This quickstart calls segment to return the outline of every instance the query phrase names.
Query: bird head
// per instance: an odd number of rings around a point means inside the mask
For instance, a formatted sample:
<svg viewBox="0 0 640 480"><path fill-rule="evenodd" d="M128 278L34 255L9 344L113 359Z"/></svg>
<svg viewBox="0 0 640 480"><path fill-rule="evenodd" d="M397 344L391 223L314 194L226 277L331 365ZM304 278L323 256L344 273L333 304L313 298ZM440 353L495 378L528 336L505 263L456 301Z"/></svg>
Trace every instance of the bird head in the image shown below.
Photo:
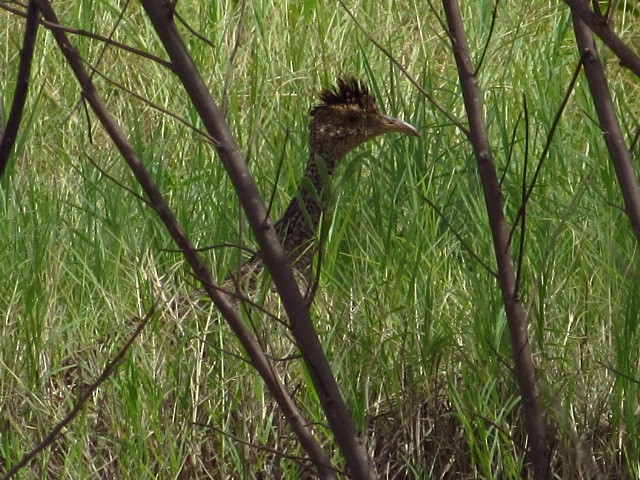
<svg viewBox="0 0 640 480"><path fill-rule="evenodd" d="M350 151L368 140L380 135L392 132L397 132L415 136L421 136L417 129L404 121L382 114L377 107L375 100L364 83L360 82L354 78L340 78L335 86L323 90L319 97L322 102L311 110L310 135L310 146L325 157L335 157L340 158Z"/></svg>

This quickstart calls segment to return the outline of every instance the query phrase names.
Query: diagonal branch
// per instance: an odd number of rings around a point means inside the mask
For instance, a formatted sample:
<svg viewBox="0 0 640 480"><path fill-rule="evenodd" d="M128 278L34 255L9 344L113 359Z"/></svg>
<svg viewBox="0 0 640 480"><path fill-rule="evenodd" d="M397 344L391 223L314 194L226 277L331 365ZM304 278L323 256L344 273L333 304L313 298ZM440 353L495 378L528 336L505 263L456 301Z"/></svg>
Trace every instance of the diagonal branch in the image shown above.
<svg viewBox="0 0 640 480"><path fill-rule="evenodd" d="M118 149L147 195L163 223L191 266L195 274L246 350L254 367L259 372L291 426L301 444L316 466L322 478L335 479L335 474L330 465L329 459L311 433L304 418L256 339L244 323L237 310L224 294L217 290L212 274L181 227L175 215L144 165L140 160L125 133L108 110L104 102L98 93L87 70L76 48L70 42L66 34L59 30L54 30L53 34L62 52L81 85L83 95ZM38 6L46 20L58 24L58 19L48 0L37 0ZM164 10L163 6L153 6L161 17Z"/></svg>
<svg viewBox="0 0 640 480"><path fill-rule="evenodd" d="M451 223L444 214L444 213L433 201L418 191L418 194L436 213L440 217L447 227L457 239L466 251L490 274L497 279L498 275L473 249L464 239L462 235Z"/></svg>
<svg viewBox="0 0 640 480"><path fill-rule="evenodd" d="M608 24L606 17L594 12L589 9L589 2L584 2L581 0L564 0L567 5L571 8L573 16L579 17L615 54L619 58L621 66L625 67L634 72L640 78L640 57L629 48L611 29Z"/></svg>
<svg viewBox="0 0 640 480"><path fill-rule="evenodd" d="M450 112L443 107L438 103L433 95L426 90L396 58L392 55L390 51L383 46L370 35L347 7L343 0L339 0L342 7L352 19L355 24L362 32L370 42L371 42L396 66L434 107L438 110L454 125L464 134L468 136L470 131Z"/></svg>
<svg viewBox="0 0 640 480"><path fill-rule="evenodd" d="M270 273L291 324L291 331L301 352L329 424L353 479L371 479L376 477L374 464L356 430L311 320L308 307L299 289L281 243L272 223L268 220L266 207L259 194L258 190L220 109L215 102L190 56L174 23L170 7L161 0L142 0L142 4L169 56L177 74L210 135L214 138L216 150L238 195L239 200L259 245L263 260ZM326 475L335 473L324 468ZM210 287L206 293L216 293ZM200 272L195 273L202 279Z"/></svg>
<svg viewBox="0 0 640 480"><path fill-rule="evenodd" d="M98 377L80 396L71 410L49 433L36 447L23 456L19 462L12 466L1 479L8 480L16 474L21 469L26 466L42 451L54 443L61 433L63 429L73 421L82 410L93 394L111 375L120 363L136 339L143 331L155 312L155 304L140 322L138 326L115 356L105 367L102 372Z"/></svg>
<svg viewBox="0 0 640 480"><path fill-rule="evenodd" d="M574 8L572 13L575 36L580 53L584 60L584 67L589 87L608 151L615 170L625 204L625 210L637 239L640 243L640 189L638 185L637 175L633 167L631 153L625 142L624 138L612 100L603 66L599 57L593 36L580 16L576 15ZM582 5L588 5L588 1Z"/></svg>
<svg viewBox="0 0 640 480"><path fill-rule="evenodd" d="M68 33L81 36L95 40L144 58L148 59L173 71L172 65L168 62L148 52L117 41L105 36L94 33L86 30L73 28L60 24L51 22L44 19L38 19L39 24L50 30L57 30ZM0 8L13 14L19 16L25 17L28 15L22 10L9 6L6 1L0 1Z"/></svg>
<svg viewBox="0 0 640 480"><path fill-rule="evenodd" d="M534 173L527 189L523 193L522 201L514 220L512 228L509 235L509 246L517 225L518 224L535 187L544 162L551 147L558 126L569 100L579 76L583 63L583 59L581 58L575 68L574 73L569 83L562 101L557 110L546 138L545 144L539 157Z"/></svg>

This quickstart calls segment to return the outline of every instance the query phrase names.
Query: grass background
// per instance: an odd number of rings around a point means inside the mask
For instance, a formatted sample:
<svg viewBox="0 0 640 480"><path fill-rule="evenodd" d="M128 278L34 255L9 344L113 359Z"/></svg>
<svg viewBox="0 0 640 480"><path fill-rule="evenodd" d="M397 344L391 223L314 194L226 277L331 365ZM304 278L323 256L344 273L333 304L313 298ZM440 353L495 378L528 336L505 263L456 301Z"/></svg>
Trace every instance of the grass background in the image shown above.
<svg viewBox="0 0 640 480"><path fill-rule="evenodd" d="M211 44L185 32L188 46L216 98L222 98L228 77L228 120L267 199L274 191L274 217L282 213L307 162L306 123L316 92L340 75L357 75L368 82L385 112L415 124L424 135L418 140L392 135L368 144L346 158L336 179L333 215L314 318L344 394L386 478L521 478L526 475L524 442L501 297L494 278L470 254L423 197L436 204L477 255L493 266L492 244L471 148L462 134L409 83L335 2L247 2L179 2L180 15ZM27 112L13 161L1 183L0 302L3 319L0 340L0 466L12 465L59 421L119 348L151 303L189 291L192 279L168 237L150 209L99 172L89 159L138 192L123 162L92 116L85 113L78 87L49 33L40 31ZM554 436L556 478L587 478L592 463L608 478L640 478L638 409L640 290L637 245L621 207L621 198L596 119L585 80L582 75L561 119L528 209L521 296L528 310L541 396ZM215 323L215 316L177 321L165 313L155 318L114 375L61 437L20 478L299 478L305 474L295 461L242 443L251 442L296 455L301 454L257 376L247 364L223 352L239 350L226 328ZM192 129L123 90L122 86L197 126L199 119L176 80L162 66L81 36L72 37L86 60L106 75L96 77L97 85L196 244L203 246L227 242L254 244L240 218L233 190L212 150ZM525 158L525 124L520 118L526 100L529 114L529 179L578 61L568 9L562 4L500 3L495 28L479 71L495 162L501 175L507 218L513 220L520 205ZM446 110L465 119L455 64L438 19L422 1L348 2L359 22L401 62ZM120 17L124 1L74 1L55 5L63 24L97 32L164 57L163 50L136 2ZM639 83L601 48L623 129L631 140L638 125ZM2 98L5 117L12 97L23 20L2 10L0 14ZM481 1L462 5L472 53L477 64L489 36L493 2ZM322 423L319 405L298 362L278 363L309 418ZM619 1L613 25L630 47L640 49L639 11ZM292 352L280 330L254 315L252 319L275 356ZM227 247L207 254L219 280L239 263L238 251ZM326 428L318 424L317 432L329 446ZM278 184L275 173L280 159L284 164Z"/></svg>

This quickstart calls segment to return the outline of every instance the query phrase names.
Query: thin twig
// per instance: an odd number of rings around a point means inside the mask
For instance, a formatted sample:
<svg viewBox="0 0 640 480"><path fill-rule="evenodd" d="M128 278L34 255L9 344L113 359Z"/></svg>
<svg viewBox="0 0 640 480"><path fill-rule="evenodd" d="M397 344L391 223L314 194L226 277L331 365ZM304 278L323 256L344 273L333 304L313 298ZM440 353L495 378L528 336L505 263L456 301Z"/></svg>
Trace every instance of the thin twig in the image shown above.
<svg viewBox="0 0 640 480"><path fill-rule="evenodd" d="M523 265L526 223L526 204L523 203L522 215L521 216L520 239L518 247L518 254L516 270L516 286L515 295L520 297L521 287L521 283L522 265ZM526 194L527 182L527 168L529 160L530 125L530 122L527 103L526 96L523 96L523 107L525 127L525 144L524 161L522 179L522 198L524 198Z"/></svg>
<svg viewBox="0 0 640 480"><path fill-rule="evenodd" d="M392 62L421 93L424 97L466 136L469 136L469 130L450 113L440 105L430 93L426 91L402 64L391 54L389 50L384 47L371 36L364 28L345 4L343 0L338 0L342 7L352 19L356 25L367 38L371 42L392 61Z"/></svg>
<svg viewBox="0 0 640 480"><path fill-rule="evenodd" d="M105 171L90 155L86 154L86 157L92 164L100 173L119 187L133 195L136 198L151 208L155 209L154 205L141 195L136 192Z"/></svg>
<svg viewBox="0 0 640 480"><path fill-rule="evenodd" d="M245 252L252 256L253 256L258 252L245 246L240 244L231 243L225 242L220 243L197 248L193 251L200 252L204 252L217 249L224 248L232 248L240 250ZM183 250L179 249L167 248L161 248L160 251L171 253L183 253Z"/></svg>
<svg viewBox="0 0 640 480"><path fill-rule="evenodd" d="M121 23L125 12L131 0L126 0L124 4L120 10L120 12L111 30L106 38L108 39L104 44L99 52L94 64L97 68L104 56L110 43L113 39L113 36Z"/></svg>
<svg viewBox="0 0 640 480"><path fill-rule="evenodd" d="M268 310L266 308L242 293L241 286L233 275L231 279L234 285L234 290L229 290L226 286L212 285L212 288L228 297L240 302L243 307L249 306L254 309L267 316L278 323L286 327L289 325L282 319ZM201 289L194 293L202 297L193 300L193 303L202 305L206 299L210 298L207 292ZM184 297L175 303L179 306L181 306L180 301L186 302L190 300ZM245 314L249 315L249 311L245 309ZM186 252L180 252L184 254Z"/></svg>
<svg viewBox="0 0 640 480"><path fill-rule="evenodd" d="M167 6L171 8L171 14L192 34L197 38L207 45L212 48L216 48L217 47L212 41L192 27L188 21L183 17L179 13L175 8L175 2L166 2Z"/></svg>
<svg viewBox="0 0 640 480"><path fill-rule="evenodd" d="M549 151L557 128L565 108L573 91L583 64L583 57L581 57L574 71L574 73L565 93L565 95L556 113L552 122L551 127L547 135L546 142L539 158L534 174L514 220L509 236L509 246L511 243L512 238L523 211L530 197L535 186L544 161Z"/></svg>
<svg viewBox="0 0 640 480"><path fill-rule="evenodd" d="M474 72L474 76L477 76L481 68L484 61L485 56L488 50L489 46L494 30L496 22L497 16L497 11L499 3L499 0L495 0L492 12L491 22L488 36Z"/></svg>
<svg viewBox="0 0 640 480"><path fill-rule="evenodd" d="M54 443L66 426L70 424L81 411L98 387L104 383L111 375L135 341L142 332L152 317L155 312L155 305L150 309L134 331L113 359L107 364L102 372L98 377L85 391L78 399L72 409L50 432L39 444L26 454L4 475L3 480L7 480L11 478L20 470L27 465L43 450Z"/></svg>
<svg viewBox="0 0 640 480"><path fill-rule="evenodd" d="M635 384L640 385L640 378L637 378L627 374L615 368L610 365L600 361L598 359L594 359L596 363L600 365L606 369L623 378Z"/></svg>
<svg viewBox="0 0 640 480"><path fill-rule="evenodd" d="M640 141L640 124L636 129L636 131L632 140L630 144L630 149L633 158L638 157L635 153L636 147L638 144L639 139Z"/></svg>
<svg viewBox="0 0 640 480"><path fill-rule="evenodd" d="M223 86L221 102L221 109L225 116L227 115L228 98L231 80L237 54L241 43L242 33L244 26L244 20L246 8L246 0L242 0L241 7L240 16L236 27L234 44L228 63Z"/></svg>
<svg viewBox="0 0 640 480"><path fill-rule="evenodd" d="M590 171L582 178L570 203L563 211L560 216L560 220L558 224L551 234L550 239L545 246L540 264L542 270L547 263L568 220L578 202L586 190L596 170L596 165L593 165ZM543 282L544 272L540 271L532 287L529 292L529 301L525 310L527 319L529 319L536 299L536 295L539 291Z"/></svg>
<svg viewBox="0 0 640 480"><path fill-rule="evenodd" d="M267 205L267 213L265 219L266 222L270 215L280 179L285 159L286 153L286 149L288 142L290 133L290 129L287 127L285 131L285 135L282 149L280 157L278 161L275 179L273 187Z"/></svg>
<svg viewBox="0 0 640 480"><path fill-rule="evenodd" d="M205 142L211 145L215 145L215 141L206 131L199 128L174 112L155 103L134 91L126 87L122 84L112 79L103 72L91 64L83 58L82 60L92 73L99 75L103 79L115 87L138 99L151 108L176 120L202 137Z"/></svg>
<svg viewBox="0 0 640 480"><path fill-rule="evenodd" d="M444 214L444 212L432 201L420 192L417 192L420 197L433 209L444 222L447 227L454 235L458 240L466 251L489 273L495 278L498 278L498 273L490 267L488 265L479 255L475 253L471 247L457 230L449 221Z"/></svg>
<svg viewBox="0 0 640 480"><path fill-rule="evenodd" d="M507 174L512 160L516 142L517 131L522 117L523 113L524 112L520 111L517 118L513 128L512 133L511 140L509 146L509 151L507 156L507 160L502 174L498 183L502 186L505 178Z"/></svg>
<svg viewBox="0 0 640 480"><path fill-rule="evenodd" d="M307 468L309 467L303 464L310 462L308 458L287 454L283 452L263 445L259 445L242 439L213 425L195 421L197 422L190 422L192 425L206 428L214 431L234 441L258 450L273 454L280 458L285 458L305 466ZM345 474L345 473L338 470L334 470L338 473ZM330 468L334 468L331 465Z"/></svg>
<svg viewBox="0 0 640 480"><path fill-rule="evenodd" d="M100 41L141 57L148 59L173 71L173 66L168 62L159 57L144 51L117 41L112 40L107 37L81 29L74 28L48 21L44 19L39 19L39 24L48 29L77 35ZM26 17L27 14L23 11L10 6L5 2L0 2L0 8L19 16Z"/></svg>

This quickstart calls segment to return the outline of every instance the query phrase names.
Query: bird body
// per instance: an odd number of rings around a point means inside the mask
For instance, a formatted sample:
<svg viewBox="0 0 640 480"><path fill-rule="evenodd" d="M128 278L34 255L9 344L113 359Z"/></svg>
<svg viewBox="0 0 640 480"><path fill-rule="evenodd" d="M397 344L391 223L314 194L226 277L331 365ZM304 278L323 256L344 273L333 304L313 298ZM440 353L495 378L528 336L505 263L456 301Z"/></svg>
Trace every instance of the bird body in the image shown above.
<svg viewBox="0 0 640 480"><path fill-rule="evenodd" d="M365 84L353 78L339 78L335 86L322 90L319 96L321 103L310 110L311 120L309 126L309 160L297 192L290 202L284 214L274 226L289 260L294 269L309 283L317 229L327 200L327 185L340 162L346 154L366 141L383 134L395 132L416 136L421 135L414 127L402 121L382 114ZM256 252L235 274L230 276L224 286L235 291L239 285L254 284L258 273L263 269L260 252Z"/></svg>
<svg viewBox="0 0 640 480"><path fill-rule="evenodd" d="M391 132L399 132L419 137L419 132L412 126L400 120L381 114L373 97L365 85L354 78L338 80L335 87L323 90L320 95L321 103L311 110L311 121L309 127L309 158L302 181L295 196L291 200L284 214L275 225L275 229L294 268L304 276L308 277L314 252L312 245L325 206L327 181L332 177L339 163L346 154L364 142L379 135ZM247 263L258 261L259 253Z"/></svg>

